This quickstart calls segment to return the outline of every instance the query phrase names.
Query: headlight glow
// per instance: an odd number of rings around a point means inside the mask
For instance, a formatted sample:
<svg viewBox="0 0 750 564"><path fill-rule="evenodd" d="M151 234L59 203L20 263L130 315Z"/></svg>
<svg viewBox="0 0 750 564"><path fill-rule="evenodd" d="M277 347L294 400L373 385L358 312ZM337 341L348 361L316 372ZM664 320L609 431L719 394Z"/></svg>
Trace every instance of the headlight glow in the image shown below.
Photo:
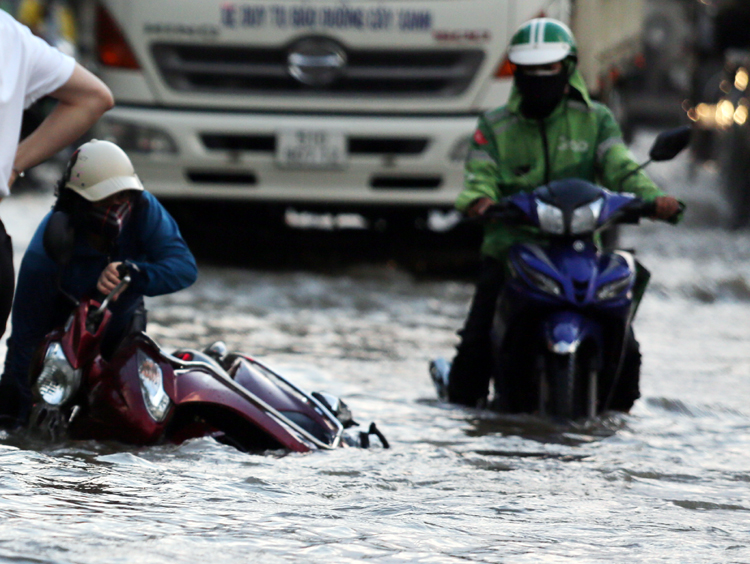
<svg viewBox="0 0 750 564"><path fill-rule="evenodd" d="M170 400L163 387L163 373L161 367L151 358L139 354L140 359L138 371L140 386L145 404L149 413L154 420L159 422L163 421L166 416L170 404Z"/></svg>
<svg viewBox="0 0 750 564"><path fill-rule="evenodd" d="M562 210L556 207L537 200L537 213L541 230L548 233L558 235L564 234L565 230L564 219Z"/></svg>
<svg viewBox="0 0 750 564"><path fill-rule="evenodd" d="M607 300L619 297L623 292L629 288L632 280L632 276L626 276L626 277L610 282L601 286L597 291L596 296L598 300Z"/></svg>
<svg viewBox="0 0 750 564"><path fill-rule="evenodd" d="M78 390L81 380L81 370L72 368L65 355L60 342L53 342L48 346L43 363L43 368L35 383L35 390L44 402L52 406L60 406L66 403Z"/></svg>
<svg viewBox="0 0 750 564"><path fill-rule="evenodd" d="M603 199L600 198L588 204L579 207L573 211L571 222L571 233L575 235L593 232L596 228L603 204Z"/></svg>

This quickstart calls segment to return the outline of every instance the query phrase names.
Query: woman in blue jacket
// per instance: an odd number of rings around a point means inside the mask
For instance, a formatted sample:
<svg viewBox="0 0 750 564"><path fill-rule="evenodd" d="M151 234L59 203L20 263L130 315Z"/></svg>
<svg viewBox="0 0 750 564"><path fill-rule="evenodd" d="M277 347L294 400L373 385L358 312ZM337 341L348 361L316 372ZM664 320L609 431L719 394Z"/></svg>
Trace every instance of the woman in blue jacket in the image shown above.
<svg viewBox="0 0 750 564"><path fill-rule="evenodd" d="M197 265L174 220L155 198L145 190L128 157L116 144L105 141L94 140L81 146L72 157L58 187L58 198L54 208L40 224L22 260L12 312L12 331L9 341L4 373L0 385L0 422L10 426L26 423L31 405L28 373L32 357L47 333L64 323L74 307L73 299L78 300L97 291L107 294L120 282L117 266L126 261L133 281L111 307L113 317L102 345L103 356L111 355L127 333L145 329L145 311L142 297L168 294L190 286L197 279ZM75 243L72 258L64 265L57 264L46 252L43 243L44 232L50 216L55 211L66 212L74 229Z"/></svg>

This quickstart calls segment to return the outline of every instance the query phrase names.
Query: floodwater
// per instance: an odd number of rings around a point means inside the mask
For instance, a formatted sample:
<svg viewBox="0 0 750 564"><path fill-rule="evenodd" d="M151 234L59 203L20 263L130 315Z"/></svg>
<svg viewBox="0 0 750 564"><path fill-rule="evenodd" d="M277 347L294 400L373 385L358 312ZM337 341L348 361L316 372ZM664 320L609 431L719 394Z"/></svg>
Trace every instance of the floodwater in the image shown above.
<svg viewBox="0 0 750 564"><path fill-rule="evenodd" d="M427 373L427 360L436 355L450 356L471 295L471 285L461 280L423 280L384 266L363 266L332 274L203 268L198 284L185 292L149 301L152 334L165 348L206 345L216 339L262 358L308 390L324 390L344 397L359 422L377 421L393 448L293 454L244 454L208 439L144 449L90 442L48 446L6 436L0 443L0 561L77 563L122 562L510 562L514 563L673 562L750 563L750 233L729 233L718 226L725 214L711 170L690 170L684 157L673 164L652 166L651 174L692 206L686 222L677 227L647 223L626 230L623 246L637 248L640 260L653 271L652 284L635 323L643 354L642 395L630 415L613 416L586 426L560 428L526 417L506 418L487 412L437 404ZM40 216L50 207L51 196L22 195L3 202L0 213L14 239L18 259Z"/></svg>

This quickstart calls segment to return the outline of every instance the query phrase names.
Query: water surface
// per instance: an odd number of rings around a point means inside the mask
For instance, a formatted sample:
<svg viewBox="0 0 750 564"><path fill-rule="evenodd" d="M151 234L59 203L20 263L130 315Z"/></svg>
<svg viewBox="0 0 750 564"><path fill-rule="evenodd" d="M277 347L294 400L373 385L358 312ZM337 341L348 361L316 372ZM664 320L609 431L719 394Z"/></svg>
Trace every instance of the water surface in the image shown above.
<svg viewBox="0 0 750 564"><path fill-rule="evenodd" d="M0 440L0 561L97 563L102 562L446 562L750 562L750 233L729 233L716 226L723 212L711 175L700 172L694 182L679 163L652 173L696 205L697 214L677 228L649 223L627 230L623 240L653 272L653 284L643 303L635 326L644 357L641 398L630 415L612 416L588 425L561 428L527 417L511 417L441 405L436 400L425 368L430 357L451 354L473 288L466 281L422 280L384 266L355 267L335 275L203 268L198 284L186 292L150 300L151 334L166 348L207 345L215 339L262 358L307 389L328 391L343 396L360 422L377 421L393 448L294 454L243 454L209 439L145 448L91 442L44 445L13 435ZM52 201L49 196L24 195L3 202L0 213L15 240L18 260L35 226Z"/></svg>

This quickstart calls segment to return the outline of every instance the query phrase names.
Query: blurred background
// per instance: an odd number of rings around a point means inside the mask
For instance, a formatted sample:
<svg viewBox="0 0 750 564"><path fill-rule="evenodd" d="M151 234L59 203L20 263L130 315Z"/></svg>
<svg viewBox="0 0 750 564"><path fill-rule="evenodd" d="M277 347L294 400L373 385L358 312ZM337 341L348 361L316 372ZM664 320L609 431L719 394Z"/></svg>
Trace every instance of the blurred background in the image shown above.
<svg viewBox="0 0 750 564"><path fill-rule="evenodd" d="M750 146L747 90L750 42L750 4L737 0L572 0L425 2L210 2L153 3L142 0L3 0L0 5L39 35L97 72L113 90L118 105L89 136L114 140L128 151L147 187L163 201L178 220L191 246L206 260L217 263L283 265L345 264L353 260L393 261L409 269L454 271L475 255L480 234L460 222L451 205L462 185L462 164L478 113L502 105L510 92L511 76L505 52L509 37L522 21L544 14L570 23L579 44L581 70L593 95L613 108L628 143L637 135L689 123L695 124L689 168L719 198L696 202L706 220L729 229L746 228L750 218ZM33 169L16 190L49 191L69 153L62 153L56 160ZM23 136L32 130L50 109L46 98L27 111Z"/></svg>

